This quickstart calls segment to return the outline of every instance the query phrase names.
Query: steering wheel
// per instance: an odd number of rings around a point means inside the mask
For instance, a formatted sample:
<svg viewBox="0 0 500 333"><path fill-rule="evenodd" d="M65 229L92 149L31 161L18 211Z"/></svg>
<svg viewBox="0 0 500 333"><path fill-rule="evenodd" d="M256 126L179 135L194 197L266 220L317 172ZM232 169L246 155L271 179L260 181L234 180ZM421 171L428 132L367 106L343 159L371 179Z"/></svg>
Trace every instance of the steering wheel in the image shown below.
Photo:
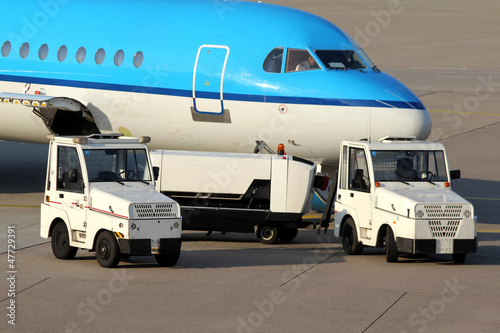
<svg viewBox="0 0 500 333"><path fill-rule="evenodd" d="M422 171L417 174L417 178L422 180L429 181L434 177L434 174L430 171Z"/></svg>
<svg viewBox="0 0 500 333"><path fill-rule="evenodd" d="M137 175L135 171L131 170L125 170L119 173L119 177L123 179L128 180L136 179Z"/></svg>

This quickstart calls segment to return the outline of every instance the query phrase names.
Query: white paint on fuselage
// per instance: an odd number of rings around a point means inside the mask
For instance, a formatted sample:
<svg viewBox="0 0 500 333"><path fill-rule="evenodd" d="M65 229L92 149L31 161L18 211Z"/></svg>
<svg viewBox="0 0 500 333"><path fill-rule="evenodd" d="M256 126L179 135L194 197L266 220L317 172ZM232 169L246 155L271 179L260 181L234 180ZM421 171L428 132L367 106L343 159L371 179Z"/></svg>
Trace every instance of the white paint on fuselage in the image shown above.
<svg viewBox="0 0 500 333"><path fill-rule="evenodd" d="M426 110L314 105L288 104L284 113L282 104L274 103L246 102L225 100L224 105L230 112L231 123L220 123L193 121L191 113L192 99L187 97L170 96L57 86L39 85L32 85L28 93L32 94L43 89L48 96L63 96L73 98L87 106L92 113L100 130L104 132L118 132L120 128L126 128L134 136L148 135L152 137L151 148L237 152L253 152L257 140L263 140L274 150L280 142L285 144L287 153L309 159L318 163L337 164L339 151L338 144L341 140L370 138L376 140L386 135L396 136L400 133L406 136L413 132L417 138L423 135L418 132L424 122L430 122ZM32 113L32 109L24 106L5 104L0 106L0 139L18 141L42 143L48 141L46 136L49 132L38 117ZM22 92L26 86L22 83L0 82L0 91Z"/></svg>

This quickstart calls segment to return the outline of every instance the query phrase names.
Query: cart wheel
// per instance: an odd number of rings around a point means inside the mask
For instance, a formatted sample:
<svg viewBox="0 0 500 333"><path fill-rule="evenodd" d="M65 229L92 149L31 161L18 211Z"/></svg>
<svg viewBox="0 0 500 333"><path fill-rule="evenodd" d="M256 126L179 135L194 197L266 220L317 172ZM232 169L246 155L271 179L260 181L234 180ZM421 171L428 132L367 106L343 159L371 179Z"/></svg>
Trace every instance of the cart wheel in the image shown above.
<svg viewBox="0 0 500 333"><path fill-rule="evenodd" d="M452 254L453 263L458 264L463 264L465 262L466 258L466 254L465 253L461 253L459 254L456 253Z"/></svg>
<svg viewBox="0 0 500 333"><path fill-rule="evenodd" d="M59 221L54 227L51 238L52 251L56 258L61 259L73 259L78 251L78 248L70 246L70 241L68 231L66 225L63 221Z"/></svg>
<svg viewBox="0 0 500 333"><path fill-rule="evenodd" d="M359 240L356 229L354 221L350 216L344 223L342 230L342 242L344 251L348 254L353 255L361 254L363 250L363 244L359 242Z"/></svg>
<svg viewBox="0 0 500 333"><path fill-rule="evenodd" d="M287 242L291 241L296 237L298 233L298 229L296 228L278 228L278 238L283 241Z"/></svg>
<svg viewBox="0 0 500 333"><path fill-rule="evenodd" d="M115 236L111 232L107 231L102 231L99 235L96 242L96 258L99 264L103 267L109 268L116 267L120 260L121 255L118 244Z"/></svg>
<svg viewBox="0 0 500 333"><path fill-rule="evenodd" d="M391 227L387 226L387 231L385 240L386 260L388 262L397 262L398 260L398 253L397 246L395 240L394 234Z"/></svg>
<svg viewBox="0 0 500 333"><path fill-rule="evenodd" d="M257 237L261 243L266 244L273 244L277 241L278 237L278 231L276 227L272 227L266 224L263 224L258 227L257 233Z"/></svg>
<svg viewBox="0 0 500 333"><path fill-rule="evenodd" d="M168 253L156 254L154 255L157 262L161 267L170 267L175 265L178 261L180 255L180 251L175 253Z"/></svg>

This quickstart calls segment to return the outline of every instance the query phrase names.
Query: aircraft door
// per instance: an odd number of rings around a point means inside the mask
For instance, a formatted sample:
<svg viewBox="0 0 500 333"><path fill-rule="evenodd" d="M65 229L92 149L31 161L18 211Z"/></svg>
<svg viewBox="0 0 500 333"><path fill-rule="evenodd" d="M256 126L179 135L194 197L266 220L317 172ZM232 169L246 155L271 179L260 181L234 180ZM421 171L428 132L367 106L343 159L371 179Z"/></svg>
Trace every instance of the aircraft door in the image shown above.
<svg viewBox="0 0 500 333"><path fill-rule="evenodd" d="M199 48L195 63L193 78L193 106L195 111L199 113L220 114L224 113L223 94L223 83L226 64L230 49L226 46L214 45L203 45Z"/></svg>

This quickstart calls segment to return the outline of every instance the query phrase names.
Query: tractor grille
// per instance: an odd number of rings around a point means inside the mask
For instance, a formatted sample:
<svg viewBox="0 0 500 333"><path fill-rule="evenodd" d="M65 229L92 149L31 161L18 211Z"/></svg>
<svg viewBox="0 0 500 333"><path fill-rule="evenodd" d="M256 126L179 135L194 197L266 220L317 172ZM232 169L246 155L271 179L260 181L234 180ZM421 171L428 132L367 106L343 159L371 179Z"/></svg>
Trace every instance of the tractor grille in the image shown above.
<svg viewBox="0 0 500 333"><path fill-rule="evenodd" d="M138 218L148 219L149 218L176 218L178 215L178 209L176 204L170 203L165 204L134 204L133 209L134 215Z"/></svg>
<svg viewBox="0 0 500 333"><path fill-rule="evenodd" d="M439 220L429 220L429 226L431 230L433 237L438 238L453 238L456 236L458 229L460 225L460 220L451 220L447 221Z"/></svg>
<svg viewBox="0 0 500 333"><path fill-rule="evenodd" d="M472 215L472 210L469 204L419 204L416 208L416 217L419 219L457 219L470 218Z"/></svg>
<svg viewBox="0 0 500 333"><path fill-rule="evenodd" d="M462 205L458 204L459 205L424 205L424 207L426 211L428 217L433 218L431 217L456 218L460 218L461 216L462 209Z"/></svg>

